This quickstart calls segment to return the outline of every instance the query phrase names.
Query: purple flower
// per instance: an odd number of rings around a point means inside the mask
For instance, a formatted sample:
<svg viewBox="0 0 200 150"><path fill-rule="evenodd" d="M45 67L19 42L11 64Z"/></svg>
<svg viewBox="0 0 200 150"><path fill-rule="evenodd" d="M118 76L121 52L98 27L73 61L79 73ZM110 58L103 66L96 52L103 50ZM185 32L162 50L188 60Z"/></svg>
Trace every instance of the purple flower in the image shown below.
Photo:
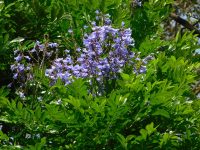
<svg viewBox="0 0 200 150"><path fill-rule="evenodd" d="M83 28L86 29L89 27L86 25L84 25Z"/></svg>
<svg viewBox="0 0 200 150"><path fill-rule="evenodd" d="M13 79L17 79L18 75L18 73L16 73L13 75Z"/></svg>
<svg viewBox="0 0 200 150"><path fill-rule="evenodd" d="M125 26L125 22L123 21L122 20L121 26L124 27Z"/></svg>
<svg viewBox="0 0 200 150"><path fill-rule="evenodd" d="M142 4L141 0L135 0L135 3L139 6L140 6L141 8Z"/></svg>
<svg viewBox="0 0 200 150"><path fill-rule="evenodd" d="M20 98L24 99L25 97L24 93L20 91L19 93L18 93Z"/></svg>
<svg viewBox="0 0 200 150"><path fill-rule="evenodd" d="M67 53L71 52L70 51L66 49L65 52Z"/></svg>
<svg viewBox="0 0 200 150"><path fill-rule="evenodd" d="M18 64L18 68L19 72L23 72L25 68L24 65L25 64Z"/></svg>
<svg viewBox="0 0 200 150"><path fill-rule="evenodd" d="M81 78L88 78L91 84L95 81L103 86L99 88L102 90L105 89L103 84L105 79L116 79L126 65L130 66L135 69L133 70L136 74L141 73L146 73L146 68L145 63L151 58L149 57L142 59L137 56L134 52L129 51L129 47L134 45L134 41L131 35L132 32L130 28L126 29L124 27L124 22L122 22L122 26L120 29L116 29L111 26L111 21L109 15L105 15L104 20L105 26L96 26L96 22L92 22L93 27L92 29L92 33L85 35L83 41L83 48L77 48L76 51L78 52L82 51L76 59L72 59L70 55L68 55L62 59L60 58L55 60L52 65L51 68L46 70L45 75L49 77L53 80L53 84L59 77L67 84L73 82L72 77ZM136 69L135 62L143 62L143 63L140 67Z"/></svg>
<svg viewBox="0 0 200 150"><path fill-rule="evenodd" d="M96 16L95 19L98 20L101 18L98 16Z"/></svg>
<svg viewBox="0 0 200 150"><path fill-rule="evenodd" d="M49 57L51 57L53 53L52 51L50 52L46 52L46 56Z"/></svg>
<svg viewBox="0 0 200 150"><path fill-rule="evenodd" d="M146 66L141 66L140 70L139 68L139 73L145 73L146 71Z"/></svg>
<svg viewBox="0 0 200 150"><path fill-rule="evenodd" d="M94 26L96 26L96 22L94 21L91 22L92 26L96 27Z"/></svg>
<svg viewBox="0 0 200 150"><path fill-rule="evenodd" d="M17 57L15 57L16 62L18 62L22 60L22 57L20 53Z"/></svg>
<svg viewBox="0 0 200 150"><path fill-rule="evenodd" d="M40 50L38 51L43 51L45 47L45 45L44 44L40 44L40 43L41 42L37 41L35 47L36 48Z"/></svg>
<svg viewBox="0 0 200 150"><path fill-rule="evenodd" d="M52 48L57 48L58 46L58 44L56 43L49 43L49 46Z"/></svg>
<svg viewBox="0 0 200 150"><path fill-rule="evenodd" d="M28 56L24 56L26 59L30 61L32 59Z"/></svg>
<svg viewBox="0 0 200 150"><path fill-rule="evenodd" d="M68 33L72 34L74 32L72 31L74 30L70 29L69 28Z"/></svg>
<svg viewBox="0 0 200 150"><path fill-rule="evenodd" d="M10 83L6 86L9 88L11 88L13 83Z"/></svg>
<svg viewBox="0 0 200 150"><path fill-rule="evenodd" d="M105 18L104 23L106 25L111 25L111 20L107 18Z"/></svg>
<svg viewBox="0 0 200 150"><path fill-rule="evenodd" d="M76 51L79 52L81 51L81 48L77 48Z"/></svg>
<svg viewBox="0 0 200 150"><path fill-rule="evenodd" d="M13 72L15 68L15 64L12 64L14 65L10 65L12 66L10 67Z"/></svg>
<svg viewBox="0 0 200 150"><path fill-rule="evenodd" d="M97 10L94 12L98 15L100 13L99 10Z"/></svg>

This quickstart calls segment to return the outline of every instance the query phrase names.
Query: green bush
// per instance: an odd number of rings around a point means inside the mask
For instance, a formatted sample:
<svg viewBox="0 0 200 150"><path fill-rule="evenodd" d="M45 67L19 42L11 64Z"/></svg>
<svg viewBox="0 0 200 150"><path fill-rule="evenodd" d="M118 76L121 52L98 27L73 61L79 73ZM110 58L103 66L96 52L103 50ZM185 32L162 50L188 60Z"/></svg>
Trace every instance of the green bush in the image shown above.
<svg viewBox="0 0 200 150"><path fill-rule="evenodd" d="M153 61L149 64L147 74L137 76L134 74L121 74L122 79L117 82L117 88L113 89L111 93L107 96L94 96L88 93L88 85L81 79L76 80L72 85L65 86L60 82L51 87L47 87L45 92L41 101L37 101L34 97L29 96L30 104L20 98L16 98L10 101L5 96L5 94L1 96L1 105L2 113L1 121L9 124L11 129L5 133L1 132L1 138L2 148L7 148L16 147L20 144L21 149L32 149L36 148L40 149L53 149L57 148L64 149L134 149L181 149L187 147L187 149L198 149L200 139L199 132L199 111L200 103L192 98L190 86L194 81L195 75L193 72L194 67L182 58L177 59L173 56L168 59L163 52ZM8 146L9 142L13 142L14 146ZM12 141L9 137L14 137Z"/></svg>
<svg viewBox="0 0 200 150"><path fill-rule="evenodd" d="M32 62L36 64L32 69L33 76L32 80L28 80L22 85L16 85L12 89L1 85L0 92L0 149L25 149L29 150L52 149L112 149L119 150L123 149L128 150L134 149L138 150L155 149L187 149L198 150L200 143L200 104L198 96L198 89L194 89L194 85L199 80L198 71L200 65L198 61L200 55L194 55L194 51L200 46L197 43L197 37L191 33L187 32L183 34L178 33L174 39L168 40L164 38L165 32L161 25L169 15L172 10L173 1L143 0L140 6L133 3L138 1L122 0L69 0L59 0L45 1L39 0L27 1L16 0L14 1L6 0L0 4L0 36L1 47L0 56L4 59L0 61L0 70L9 70L13 55L13 47L17 47L21 55L29 54L29 50L33 47L33 42L38 39L47 45L50 40L58 43L61 50L58 56L63 55L64 49L69 49L73 52L69 54L76 60L77 54L73 53L77 47L82 47L84 25L90 26L87 30L90 32L91 28L91 21L95 20L95 10L98 10L105 14L109 13L114 27L119 29L123 20L127 29L129 26L132 30L132 35L135 41L135 47L128 50L135 52L141 52L140 57L144 58L150 54L154 56L154 59L147 63L147 71L142 74L134 73L127 65L115 80L106 80L107 92L94 94L90 89L98 88L99 84L89 85L90 78L83 78L75 79L71 84L65 85L59 78L53 86L50 79L45 76L45 69L49 67L54 58L47 60L41 68L40 64L41 60L39 56L39 62ZM25 98L18 93L23 87L26 93ZM135 65L141 66L142 60L139 59ZM67 32L70 29L74 30L72 35Z"/></svg>

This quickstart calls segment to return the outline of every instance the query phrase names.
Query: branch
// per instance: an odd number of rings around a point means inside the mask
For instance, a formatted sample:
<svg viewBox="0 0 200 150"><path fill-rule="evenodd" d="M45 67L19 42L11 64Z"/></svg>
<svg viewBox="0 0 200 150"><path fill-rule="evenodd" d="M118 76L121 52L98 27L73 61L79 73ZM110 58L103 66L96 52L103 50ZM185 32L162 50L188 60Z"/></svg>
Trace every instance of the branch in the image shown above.
<svg viewBox="0 0 200 150"><path fill-rule="evenodd" d="M197 35L200 39L200 31L197 29L191 24L187 21L180 17L174 13L171 13L170 16L171 18L180 24L183 25L183 26L191 31L195 30L194 31L194 34L198 34Z"/></svg>

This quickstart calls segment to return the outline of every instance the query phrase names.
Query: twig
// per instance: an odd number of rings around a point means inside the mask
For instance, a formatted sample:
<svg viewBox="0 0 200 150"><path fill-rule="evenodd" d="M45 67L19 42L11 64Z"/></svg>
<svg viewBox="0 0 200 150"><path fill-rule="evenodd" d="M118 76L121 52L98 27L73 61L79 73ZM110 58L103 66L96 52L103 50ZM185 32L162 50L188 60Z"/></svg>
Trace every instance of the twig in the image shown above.
<svg viewBox="0 0 200 150"><path fill-rule="evenodd" d="M183 25L183 26L191 31L195 30L194 31L194 34L197 34L198 37L200 37L200 31L187 21L180 17L174 13L171 13L170 16L171 18L180 24Z"/></svg>

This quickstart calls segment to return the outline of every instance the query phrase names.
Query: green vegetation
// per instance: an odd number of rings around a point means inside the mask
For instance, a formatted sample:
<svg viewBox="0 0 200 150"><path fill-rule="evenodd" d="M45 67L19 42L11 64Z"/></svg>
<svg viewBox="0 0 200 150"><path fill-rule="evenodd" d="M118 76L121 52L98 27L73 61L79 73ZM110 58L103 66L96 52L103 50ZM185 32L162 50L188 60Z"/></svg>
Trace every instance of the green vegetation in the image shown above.
<svg viewBox="0 0 200 150"><path fill-rule="evenodd" d="M181 2L187 3L186 1L162 0L78 0L5 0L0 2L0 137L0 149L50 150L59 149L82 149L149 150L153 149L176 150L200 150L200 104L199 97L200 89L199 84L200 54L194 52L199 48L197 32L178 26L176 31L171 32L170 13L174 12ZM195 6L195 1L191 4Z"/></svg>

